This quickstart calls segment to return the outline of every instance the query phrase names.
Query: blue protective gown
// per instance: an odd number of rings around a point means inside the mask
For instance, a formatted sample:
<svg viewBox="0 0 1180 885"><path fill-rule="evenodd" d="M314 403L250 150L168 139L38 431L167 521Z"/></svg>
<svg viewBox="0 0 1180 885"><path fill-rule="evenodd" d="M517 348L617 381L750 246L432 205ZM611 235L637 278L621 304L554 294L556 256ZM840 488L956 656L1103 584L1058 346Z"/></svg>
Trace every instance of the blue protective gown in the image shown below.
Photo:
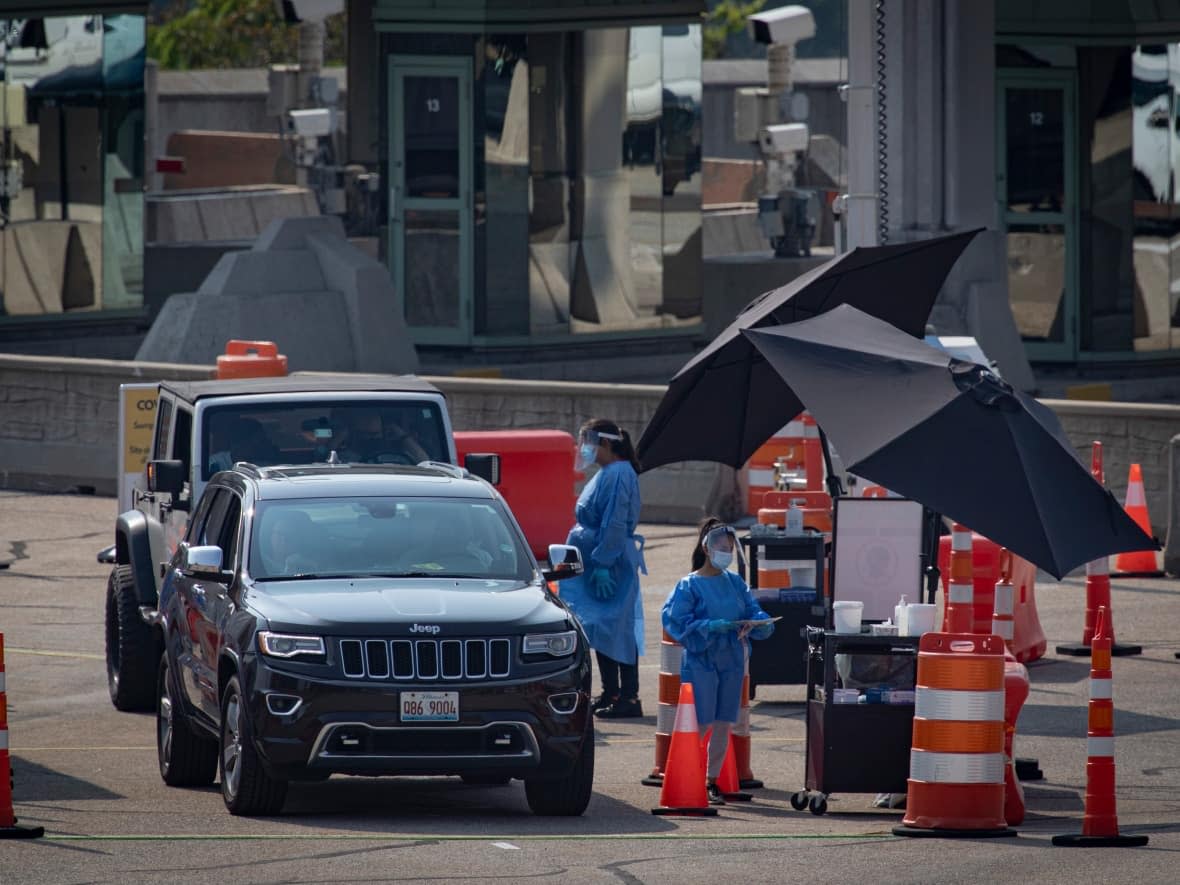
<svg viewBox="0 0 1180 885"><path fill-rule="evenodd" d="M709 633L706 625L712 619L741 620L766 619L770 617L761 609L744 581L735 573L726 570L717 576L707 577L692 573L681 579L668 597L662 609L663 626L668 635L683 646L680 680L692 683L698 725L705 726L715 721L737 722L748 651L748 644L738 637L737 631ZM775 625L769 623L751 630L749 638L763 639L771 635Z"/></svg>
<svg viewBox="0 0 1180 885"><path fill-rule="evenodd" d="M632 664L643 651L643 617L638 572L646 573L642 552L643 538L635 533L641 505L637 474L628 461L614 461L600 468L583 489L575 508L576 523L569 533L567 543L578 548L583 559L584 575L561 582L559 594L580 620L592 648L621 663ZM598 568L608 568L615 583L615 593L610 599L600 600L594 594L589 576Z"/></svg>

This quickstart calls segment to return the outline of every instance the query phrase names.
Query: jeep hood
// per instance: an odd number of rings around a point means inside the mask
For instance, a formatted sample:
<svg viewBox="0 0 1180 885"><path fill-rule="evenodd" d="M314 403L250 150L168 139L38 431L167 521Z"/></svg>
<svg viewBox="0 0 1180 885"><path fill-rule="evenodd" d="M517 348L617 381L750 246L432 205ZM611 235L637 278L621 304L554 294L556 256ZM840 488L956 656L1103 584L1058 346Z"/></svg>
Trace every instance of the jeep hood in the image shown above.
<svg viewBox="0 0 1180 885"><path fill-rule="evenodd" d="M278 631L310 631L332 635L481 635L523 628L559 626L572 617L544 587L512 581L461 579L408 579L362 578L267 583L255 586L245 602L270 623L270 629Z"/></svg>

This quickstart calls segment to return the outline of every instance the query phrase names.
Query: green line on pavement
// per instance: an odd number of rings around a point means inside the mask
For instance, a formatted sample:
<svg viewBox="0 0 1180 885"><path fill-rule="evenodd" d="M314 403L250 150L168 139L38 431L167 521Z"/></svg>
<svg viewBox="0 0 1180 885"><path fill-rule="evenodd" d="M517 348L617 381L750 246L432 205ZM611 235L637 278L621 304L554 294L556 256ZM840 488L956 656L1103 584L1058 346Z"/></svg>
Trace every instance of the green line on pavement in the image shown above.
<svg viewBox="0 0 1180 885"><path fill-rule="evenodd" d="M8 646L4 650L6 654L31 655L41 656L73 658L93 660L105 660L104 655L95 654L80 652L58 651L40 650Z"/></svg>
<svg viewBox="0 0 1180 885"><path fill-rule="evenodd" d="M314 834L315 839L338 841L442 842L545 841L597 841L610 840L633 841L684 840L843 840L873 838L891 838L891 834L882 831L856 834L795 834L749 833L724 834L718 833L692 834L635 834L483 835L402 834L398 835L362 834ZM314 835L309 833L286 834L194 834L172 835L146 834L113 835L47 834L43 841L141 841L145 842L222 840L233 841L267 841L304 840Z"/></svg>

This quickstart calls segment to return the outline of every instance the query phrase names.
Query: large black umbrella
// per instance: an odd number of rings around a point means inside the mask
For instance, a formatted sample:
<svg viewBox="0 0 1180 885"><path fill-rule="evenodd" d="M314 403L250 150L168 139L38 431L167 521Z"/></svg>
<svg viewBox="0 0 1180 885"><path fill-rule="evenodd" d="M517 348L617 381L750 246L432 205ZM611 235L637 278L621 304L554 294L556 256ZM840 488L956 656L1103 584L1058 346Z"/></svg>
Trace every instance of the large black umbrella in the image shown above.
<svg viewBox="0 0 1180 885"><path fill-rule="evenodd" d="M779 325L809 318L847 302L915 336L922 338L932 306L948 272L978 230L967 232L915 242L851 250L801 276L782 287L759 296L725 330L675 375L639 442L637 453L644 470L683 460L715 461L739 468L753 452L804 408L798 399L741 333L744 329Z"/></svg>
<svg viewBox="0 0 1180 885"><path fill-rule="evenodd" d="M1095 481L1082 463L1051 410L1007 384L984 366L960 360L850 306L842 306L815 318L777 328L744 332L805 405L837 449L848 469L969 527L1060 578L1079 565L1108 554L1159 548L1133 521L1109 491Z"/></svg>

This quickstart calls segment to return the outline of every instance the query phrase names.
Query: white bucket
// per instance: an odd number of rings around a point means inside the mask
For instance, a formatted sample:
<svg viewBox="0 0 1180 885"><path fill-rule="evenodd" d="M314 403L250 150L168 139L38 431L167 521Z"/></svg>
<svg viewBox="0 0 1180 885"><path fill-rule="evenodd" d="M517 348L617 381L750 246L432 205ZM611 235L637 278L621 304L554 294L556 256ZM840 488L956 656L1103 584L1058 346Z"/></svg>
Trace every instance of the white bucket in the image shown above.
<svg viewBox="0 0 1180 885"><path fill-rule="evenodd" d="M899 626L901 635L914 636L920 636L926 632L932 632L935 628L935 622L936 604L910 604L902 608L902 622Z"/></svg>
<svg viewBox="0 0 1180 885"><path fill-rule="evenodd" d="M845 634L857 634L861 632L861 622L864 605L863 601L835 601L833 605L834 623L835 632Z"/></svg>

